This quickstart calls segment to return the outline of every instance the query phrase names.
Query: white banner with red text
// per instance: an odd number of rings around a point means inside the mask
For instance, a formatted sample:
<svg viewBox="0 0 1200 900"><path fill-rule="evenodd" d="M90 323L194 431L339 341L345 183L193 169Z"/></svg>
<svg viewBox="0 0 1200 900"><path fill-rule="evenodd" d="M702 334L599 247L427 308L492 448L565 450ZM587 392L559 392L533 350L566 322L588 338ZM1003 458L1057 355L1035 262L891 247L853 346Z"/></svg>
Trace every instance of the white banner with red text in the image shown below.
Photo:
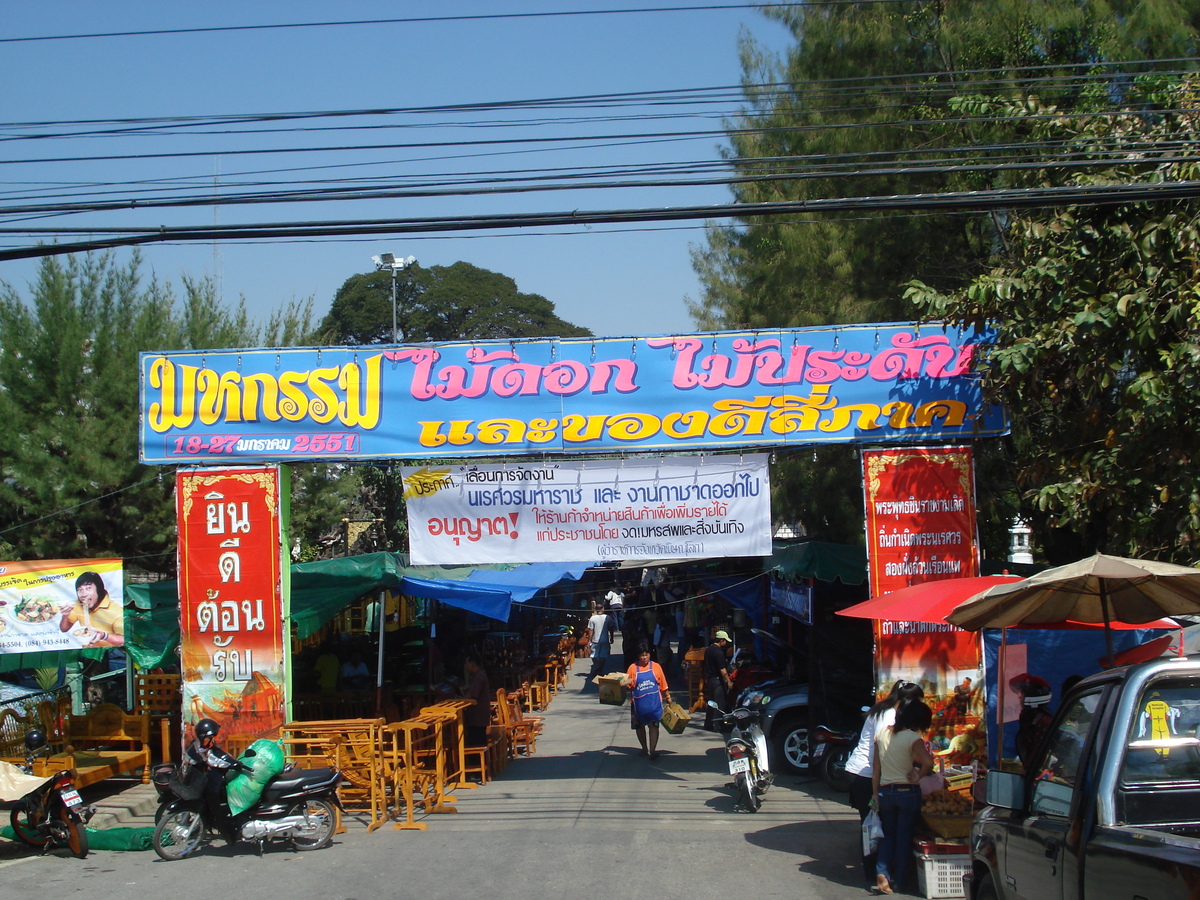
<svg viewBox="0 0 1200 900"><path fill-rule="evenodd" d="M766 453L716 457L683 457L593 462L568 461L518 464L404 467L402 471L408 512L411 561L418 566L522 562L599 562L622 559L764 556L771 553L769 469Z"/></svg>

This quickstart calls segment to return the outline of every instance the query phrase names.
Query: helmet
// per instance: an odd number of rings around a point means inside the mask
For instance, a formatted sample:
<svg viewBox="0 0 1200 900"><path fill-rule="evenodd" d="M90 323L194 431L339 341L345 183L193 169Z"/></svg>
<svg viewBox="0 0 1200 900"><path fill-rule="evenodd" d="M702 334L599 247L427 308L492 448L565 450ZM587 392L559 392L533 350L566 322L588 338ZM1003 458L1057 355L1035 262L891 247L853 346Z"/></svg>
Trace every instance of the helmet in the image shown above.
<svg viewBox="0 0 1200 900"><path fill-rule="evenodd" d="M1042 706L1048 704L1051 699L1051 689L1049 683L1040 677L1025 673L1010 680L1010 685L1013 689L1021 694L1023 705L1030 707Z"/></svg>
<svg viewBox="0 0 1200 900"><path fill-rule="evenodd" d="M217 722L208 718L199 720L195 727L195 733L197 738L202 740L208 738L215 737L220 727Z"/></svg>
<svg viewBox="0 0 1200 900"><path fill-rule="evenodd" d="M47 736L43 730L36 728L27 732L24 739L24 743L27 749L31 752L39 750L47 744Z"/></svg>

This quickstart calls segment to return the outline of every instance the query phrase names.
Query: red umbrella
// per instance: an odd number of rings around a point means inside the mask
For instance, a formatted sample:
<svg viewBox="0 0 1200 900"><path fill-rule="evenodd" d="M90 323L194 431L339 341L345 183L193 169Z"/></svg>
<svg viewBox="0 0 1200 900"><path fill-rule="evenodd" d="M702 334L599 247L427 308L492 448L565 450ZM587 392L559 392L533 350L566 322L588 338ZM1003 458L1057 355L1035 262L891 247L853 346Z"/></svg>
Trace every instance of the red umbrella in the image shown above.
<svg viewBox="0 0 1200 900"><path fill-rule="evenodd" d="M1019 576L1000 575L943 579L919 583L838 611L839 615L892 621L945 623L947 615L958 605L967 599L996 585L1020 581Z"/></svg>
<svg viewBox="0 0 1200 900"><path fill-rule="evenodd" d="M969 598L997 585L1012 584L1023 580L1018 576L1006 575L942 579L916 584L838 611L838 615L892 621L946 623L946 618L955 607ZM1137 624L1118 622L1111 622L1112 629L1123 630L1178 628L1178 624L1170 619L1159 619L1151 622ZM1066 621L1023 626L1028 628L1075 629L1084 630L1102 628L1104 624L1066 620Z"/></svg>

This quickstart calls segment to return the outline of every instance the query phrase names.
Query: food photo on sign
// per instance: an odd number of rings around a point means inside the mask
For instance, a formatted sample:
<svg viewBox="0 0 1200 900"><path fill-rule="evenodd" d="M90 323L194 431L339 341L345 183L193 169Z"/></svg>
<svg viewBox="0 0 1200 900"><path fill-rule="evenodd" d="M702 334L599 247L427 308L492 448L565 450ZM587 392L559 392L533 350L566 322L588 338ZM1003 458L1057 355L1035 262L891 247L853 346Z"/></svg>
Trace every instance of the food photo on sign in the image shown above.
<svg viewBox="0 0 1200 900"><path fill-rule="evenodd" d="M123 562L119 559L88 559L84 560L37 560L0 562L0 653L21 653L120 647L124 645L123 581Z"/></svg>

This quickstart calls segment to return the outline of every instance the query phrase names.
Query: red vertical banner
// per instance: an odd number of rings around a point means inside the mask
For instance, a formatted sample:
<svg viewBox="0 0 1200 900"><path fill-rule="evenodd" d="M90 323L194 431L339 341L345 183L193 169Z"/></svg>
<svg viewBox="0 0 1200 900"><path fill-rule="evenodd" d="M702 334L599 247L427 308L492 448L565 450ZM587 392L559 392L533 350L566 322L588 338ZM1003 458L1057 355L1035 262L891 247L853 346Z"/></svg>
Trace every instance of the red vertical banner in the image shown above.
<svg viewBox="0 0 1200 900"><path fill-rule="evenodd" d="M184 724L193 726L200 718L212 718L222 725L222 735L277 738L284 719L285 682L281 580L281 474L278 467L233 468L180 470L177 474L177 498L181 643Z"/></svg>
<svg viewBox="0 0 1200 900"><path fill-rule="evenodd" d="M871 597L876 597L911 585L944 578L977 576L979 565L971 447L863 450L863 458L868 558Z"/></svg>
<svg viewBox="0 0 1200 900"><path fill-rule="evenodd" d="M972 453L970 447L904 448L863 451L864 483L870 587L872 598L927 581L979 575L979 556L975 513ZM876 621L877 685L882 693L898 680L921 684L935 717L927 738L934 752L948 763L961 764L986 757L980 640L977 634L966 632L947 623Z"/></svg>

